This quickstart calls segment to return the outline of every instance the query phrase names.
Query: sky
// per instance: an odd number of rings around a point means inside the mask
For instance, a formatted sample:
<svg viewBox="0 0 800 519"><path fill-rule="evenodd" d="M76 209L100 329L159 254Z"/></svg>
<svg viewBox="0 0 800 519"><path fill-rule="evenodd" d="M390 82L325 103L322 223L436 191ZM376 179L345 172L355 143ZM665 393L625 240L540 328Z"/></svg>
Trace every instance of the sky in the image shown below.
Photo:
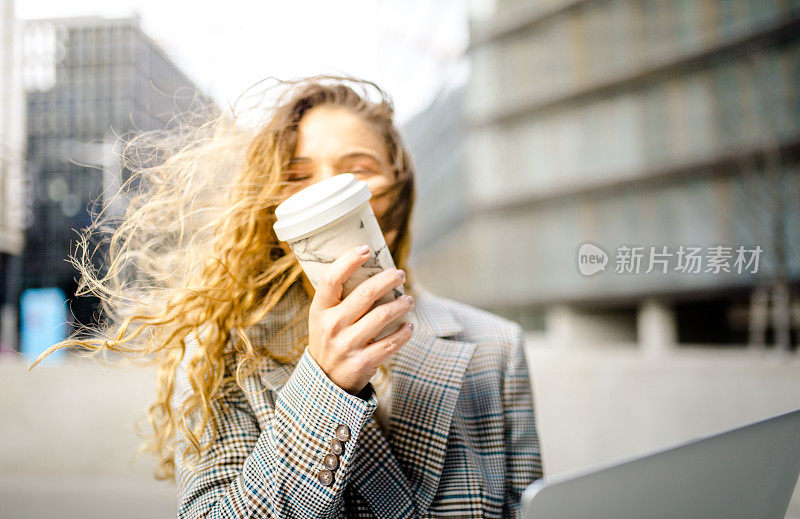
<svg viewBox="0 0 800 519"><path fill-rule="evenodd" d="M248 86L269 75L284 79L322 73L348 73L374 81L393 97L396 109L396 121L400 124L427 107L437 94L465 82L470 70L464 53L468 40L466 0L360 0L312 1L308 0L199 2L151 0L16 0L17 17L23 19L94 15L117 17L140 15L143 28L194 82L223 105L230 105Z"/></svg>

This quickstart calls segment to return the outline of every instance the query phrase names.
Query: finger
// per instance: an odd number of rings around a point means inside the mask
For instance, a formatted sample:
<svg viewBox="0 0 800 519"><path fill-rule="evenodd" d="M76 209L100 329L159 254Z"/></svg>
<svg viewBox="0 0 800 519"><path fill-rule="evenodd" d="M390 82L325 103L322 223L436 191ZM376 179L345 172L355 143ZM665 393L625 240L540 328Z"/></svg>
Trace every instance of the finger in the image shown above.
<svg viewBox="0 0 800 519"><path fill-rule="evenodd" d="M388 356L402 348L410 339L413 333L413 323L407 322L397 330L391 334L366 346L363 353L368 363L372 366L381 366Z"/></svg>
<svg viewBox="0 0 800 519"><path fill-rule="evenodd" d="M317 287L311 305L315 309L320 310L330 308L340 303L344 282L366 261L370 253L369 248L363 254L358 250L363 246L358 246L353 248L332 262Z"/></svg>
<svg viewBox="0 0 800 519"><path fill-rule="evenodd" d="M413 301L409 301L405 298L411 296L403 296L388 303L381 304L370 311L348 328L348 334L351 344L363 344L378 335L383 328L393 321L404 315L414 307Z"/></svg>
<svg viewBox="0 0 800 519"><path fill-rule="evenodd" d="M339 321L346 326L355 322L375 307L379 300L396 287L402 285L404 278L399 275L403 270L393 269L386 269L366 279L357 285L341 302L337 309L339 313Z"/></svg>

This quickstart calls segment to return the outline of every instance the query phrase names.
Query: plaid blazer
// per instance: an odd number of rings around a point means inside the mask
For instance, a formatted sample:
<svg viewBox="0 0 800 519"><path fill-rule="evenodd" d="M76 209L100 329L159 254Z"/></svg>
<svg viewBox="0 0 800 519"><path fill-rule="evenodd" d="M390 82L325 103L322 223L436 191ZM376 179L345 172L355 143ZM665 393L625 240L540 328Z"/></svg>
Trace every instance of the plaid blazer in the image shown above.
<svg viewBox="0 0 800 519"><path fill-rule="evenodd" d="M392 367L393 391L388 439L373 415L379 400L370 383L361 395L351 395L331 381L306 349L295 365L281 364L269 359L240 387L234 381L223 388L225 395L211 404L220 425L211 447L196 472L189 469L182 457L183 438L178 437L175 459L179 518L215 517L236 518L319 518L519 517L521 492L533 481L544 475L522 329L517 323L468 305L439 297L419 287L415 307L409 314L415 325L412 338L396 353ZM299 329L286 325L292 312L275 307L271 317L249 332L254 343L279 348ZM350 429L330 485L322 484L319 475L332 448L331 441L342 424ZM176 376L175 406L190 388L181 369ZM300 288L283 297L291 308L300 296ZM234 369L236 356L227 355L227 369ZM301 320L302 329L307 332L307 321Z"/></svg>

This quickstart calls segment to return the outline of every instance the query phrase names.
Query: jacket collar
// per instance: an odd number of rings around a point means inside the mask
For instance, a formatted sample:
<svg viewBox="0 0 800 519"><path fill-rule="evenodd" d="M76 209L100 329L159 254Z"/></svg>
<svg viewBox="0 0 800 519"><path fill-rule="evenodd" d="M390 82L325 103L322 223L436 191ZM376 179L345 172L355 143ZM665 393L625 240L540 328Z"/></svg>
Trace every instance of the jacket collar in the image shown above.
<svg viewBox="0 0 800 519"><path fill-rule="evenodd" d="M407 517L408 509L415 509L420 516L427 510L434 498L442 472L451 422L466 369L477 345L460 337L461 327L451 310L435 296L418 285L415 300L415 307L407 315L416 324L411 338L394 356L392 367L392 400L390 418L391 435L388 439L373 415L361 432L353 464L350 482L369 504L377 517ZM265 332L270 334L270 345L290 343L279 340L280 332L297 330L286 324L292 313L280 310L248 332L263 342ZM278 363L267 358L259 374L265 387L277 391L291 375L295 365ZM394 485L391 499L387 494L386 484Z"/></svg>
<svg viewBox="0 0 800 519"><path fill-rule="evenodd" d="M430 333L438 337L447 337L460 334L462 328L451 311L440 303L437 297L418 285L415 300L415 307L409 312L409 316L417 328L421 327L425 329Z"/></svg>

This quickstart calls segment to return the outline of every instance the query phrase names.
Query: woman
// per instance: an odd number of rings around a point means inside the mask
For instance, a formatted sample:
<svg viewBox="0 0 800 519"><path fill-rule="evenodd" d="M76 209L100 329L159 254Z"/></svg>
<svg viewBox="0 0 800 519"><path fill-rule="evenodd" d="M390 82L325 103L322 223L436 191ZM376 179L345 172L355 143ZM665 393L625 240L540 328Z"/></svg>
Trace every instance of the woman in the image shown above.
<svg viewBox="0 0 800 519"><path fill-rule="evenodd" d="M263 126L252 129L224 115L176 137L146 135L135 138L129 150L155 143L144 164L129 165L138 184L127 213L111 234L107 273L93 271L88 252L90 229L74 262L81 270L83 292L99 295L110 318L105 339L75 338L55 346L81 345L94 353L109 350L147 358L158 365L157 399L148 412L155 433L145 448L159 455L159 477L176 479L179 517L517 517L521 491L543 473L522 330L519 324L464 304L434 296L415 283L406 263L410 245L409 224L414 198L413 167L393 122L392 102L375 84L350 78L323 76L280 84L285 89L272 106ZM352 172L365 181L373 194L372 205L398 268L370 277L342 300L342 283L367 258L354 249L331 264L327 281L314 290L286 244L278 242L272 231L275 206L302 187L342 172ZM401 283L414 302L399 299L368 311L377 298ZM385 324L407 313L413 323L378 341L370 341Z"/></svg>

